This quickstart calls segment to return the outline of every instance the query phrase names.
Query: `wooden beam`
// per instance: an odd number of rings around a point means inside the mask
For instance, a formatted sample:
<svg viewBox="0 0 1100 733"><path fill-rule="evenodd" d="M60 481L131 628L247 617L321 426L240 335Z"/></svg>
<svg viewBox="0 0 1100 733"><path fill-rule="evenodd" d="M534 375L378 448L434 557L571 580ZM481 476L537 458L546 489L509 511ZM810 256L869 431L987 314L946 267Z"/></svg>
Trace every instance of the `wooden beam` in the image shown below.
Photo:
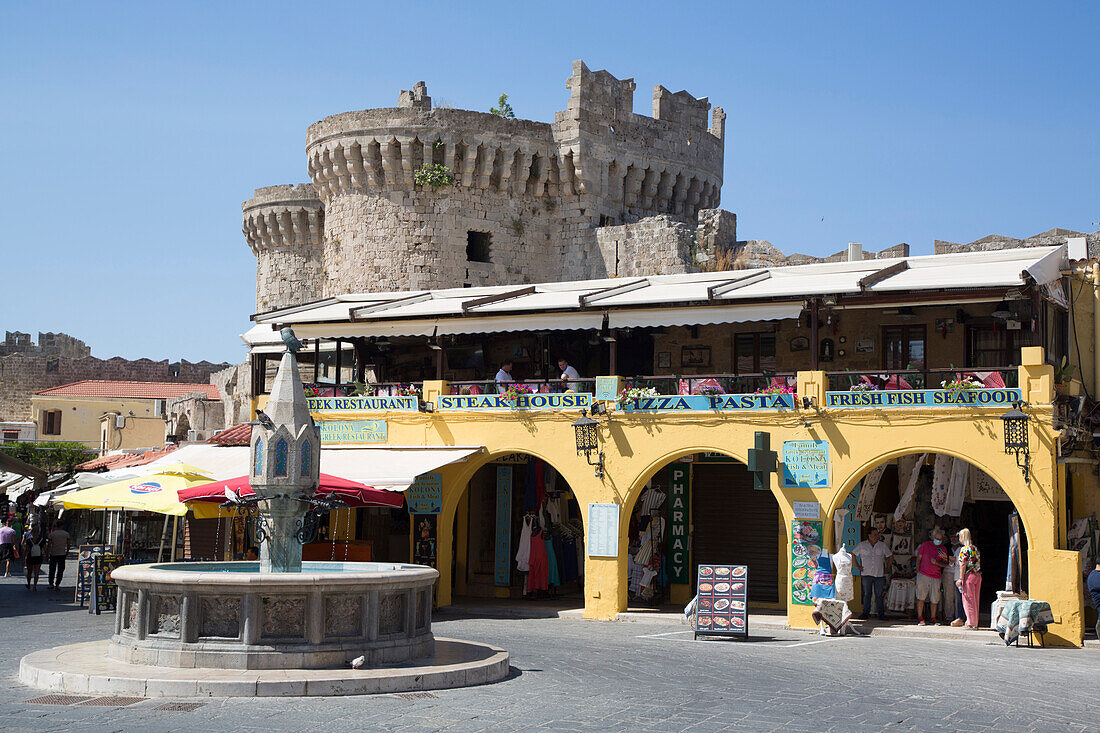
<svg viewBox="0 0 1100 733"><path fill-rule="evenodd" d="M380 312L431 299L433 295L429 292L423 292L414 294L393 300L376 303L370 305L351 308L349 313L351 321L355 321L361 317L366 315Z"/></svg>
<svg viewBox="0 0 1100 733"><path fill-rule="evenodd" d="M481 306L520 297L537 292L535 286L530 286L518 289L467 301L462 302L462 311L463 315L467 315L471 309Z"/></svg>
<svg viewBox="0 0 1100 733"><path fill-rule="evenodd" d="M715 300L717 297L755 283L770 279L771 275L770 270L761 270L736 279L732 279L709 287L707 291L708 296L708 300Z"/></svg>
<svg viewBox="0 0 1100 733"><path fill-rule="evenodd" d="M904 260L895 263L862 278L858 282L861 292L865 291L870 287L879 282L909 269L908 260Z"/></svg>
<svg viewBox="0 0 1100 733"><path fill-rule="evenodd" d="M589 306L596 301L623 294L649 286L650 282L644 279L634 281L614 286L581 296L579 300L580 307L584 308Z"/></svg>

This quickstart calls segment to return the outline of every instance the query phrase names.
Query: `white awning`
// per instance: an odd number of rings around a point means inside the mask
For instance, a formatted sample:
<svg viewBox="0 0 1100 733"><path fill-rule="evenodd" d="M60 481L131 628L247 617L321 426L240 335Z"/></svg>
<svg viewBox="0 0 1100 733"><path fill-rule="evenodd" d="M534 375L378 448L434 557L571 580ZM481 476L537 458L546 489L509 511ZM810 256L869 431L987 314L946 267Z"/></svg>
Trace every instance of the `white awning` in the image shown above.
<svg viewBox="0 0 1100 733"><path fill-rule="evenodd" d="M369 447L357 446L341 447L330 446L321 448L321 470L326 473L360 482L378 489L393 491L405 491L419 475L430 472L449 464L466 460L470 456L483 451L483 447L445 447L441 448L419 447Z"/></svg>
<svg viewBox="0 0 1100 733"><path fill-rule="evenodd" d="M404 491L419 475L467 458L483 450L483 447L406 447L322 446L320 467L321 472L367 484L376 488L394 491ZM229 447L205 444L183 446L165 457L139 467L143 474L154 473L159 466L174 463L184 463L194 466L217 481L248 475L250 470L249 448L242 446Z"/></svg>
<svg viewBox="0 0 1100 733"><path fill-rule="evenodd" d="M20 481L8 487L6 491L9 501L14 501L27 492L32 490L34 486L34 478L25 478Z"/></svg>
<svg viewBox="0 0 1100 733"><path fill-rule="evenodd" d="M697 325L720 323L735 323L789 319L797 318L802 310L802 302L795 303L713 307L704 306L684 308L650 308L634 310L612 311L609 316L609 328L615 328L658 326Z"/></svg>

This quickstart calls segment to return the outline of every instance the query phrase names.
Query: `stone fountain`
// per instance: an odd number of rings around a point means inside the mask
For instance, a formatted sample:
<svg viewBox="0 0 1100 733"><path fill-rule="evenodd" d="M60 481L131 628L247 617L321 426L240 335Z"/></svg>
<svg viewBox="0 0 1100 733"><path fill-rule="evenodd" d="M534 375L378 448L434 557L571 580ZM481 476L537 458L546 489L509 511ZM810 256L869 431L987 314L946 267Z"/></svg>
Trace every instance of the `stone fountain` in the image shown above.
<svg viewBox="0 0 1100 733"><path fill-rule="evenodd" d="M508 653L486 645L434 638L431 627L433 589L439 572L425 565L341 562L302 562L302 545L314 539L321 514L334 508L333 502L315 497L320 467L320 436L309 413L293 350L284 353L266 410L252 430L250 476L255 495L242 500L233 496L226 504L253 515L260 552L260 562L175 563L125 566L112 573L119 593L114 636L109 641L72 645L30 654L20 662L20 679L28 684L53 690L156 696L217 695L298 695L353 694L462 686L501 680L508 672Z"/></svg>

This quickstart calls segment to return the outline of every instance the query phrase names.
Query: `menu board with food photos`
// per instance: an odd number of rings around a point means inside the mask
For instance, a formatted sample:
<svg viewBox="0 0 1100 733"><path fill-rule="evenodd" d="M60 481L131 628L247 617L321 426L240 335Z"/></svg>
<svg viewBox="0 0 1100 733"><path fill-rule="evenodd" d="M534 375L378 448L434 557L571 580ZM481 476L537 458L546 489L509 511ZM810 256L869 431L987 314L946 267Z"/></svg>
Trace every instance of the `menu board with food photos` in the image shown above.
<svg viewBox="0 0 1100 733"><path fill-rule="evenodd" d="M697 590L695 636L714 634L739 635L748 636L747 596L748 568L744 565L699 565L697 571Z"/></svg>
<svg viewBox="0 0 1100 733"><path fill-rule="evenodd" d="M89 612L98 615L105 611L116 611L118 591L112 575L113 571L124 564L120 555L106 554L94 556L93 576L92 580L93 584L90 597Z"/></svg>

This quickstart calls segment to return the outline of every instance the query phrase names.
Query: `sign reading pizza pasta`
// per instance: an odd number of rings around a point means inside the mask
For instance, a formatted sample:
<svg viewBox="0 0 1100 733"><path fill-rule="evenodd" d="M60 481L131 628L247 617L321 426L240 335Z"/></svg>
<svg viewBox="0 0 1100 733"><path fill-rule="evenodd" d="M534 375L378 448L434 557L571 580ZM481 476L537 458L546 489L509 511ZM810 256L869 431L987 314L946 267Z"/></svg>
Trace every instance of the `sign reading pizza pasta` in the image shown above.
<svg viewBox="0 0 1100 733"><path fill-rule="evenodd" d="M697 572L697 590L695 636L713 634L748 636L747 596L748 568L744 565L699 565Z"/></svg>

